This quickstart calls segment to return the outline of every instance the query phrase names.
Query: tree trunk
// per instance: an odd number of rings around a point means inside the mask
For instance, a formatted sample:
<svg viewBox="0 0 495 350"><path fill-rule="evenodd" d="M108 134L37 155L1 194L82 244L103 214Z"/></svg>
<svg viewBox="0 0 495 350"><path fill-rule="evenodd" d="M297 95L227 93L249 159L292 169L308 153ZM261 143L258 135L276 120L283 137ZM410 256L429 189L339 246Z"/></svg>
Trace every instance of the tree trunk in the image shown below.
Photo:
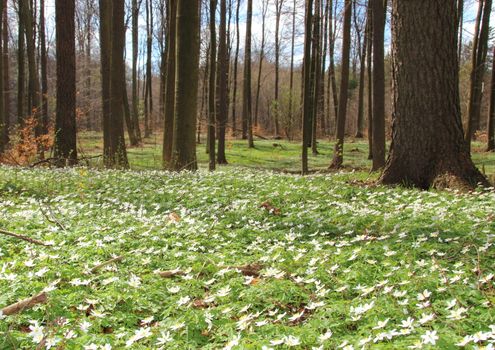
<svg viewBox="0 0 495 350"><path fill-rule="evenodd" d="M41 113L42 133L46 135L48 132L49 123L48 106L48 83L47 60L46 35L45 22L45 0L40 0L40 28L39 32L40 40L40 46L41 84L41 98L42 104Z"/></svg>
<svg viewBox="0 0 495 350"><path fill-rule="evenodd" d="M56 9L56 48L57 78L55 136L54 156L57 158L57 166L73 165L77 163L76 118L76 74L75 41L75 0L56 0L55 5Z"/></svg>
<svg viewBox="0 0 495 350"><path fill-rule="evenodd" d="M483 93L483 83L486 66L485 68L488 47L489 29L490 16L491 14L492 0L480 0L475 32L476 37L473 42L472 65L470 92L468 111L468 123L465 137L468 144L469 151L471 147L471 141L475 133L479 129L481 109L481 105Z"/></svg>
<svg viewBox="0 0 495 350"><path fill-rule="evenodd" d="M373 122L372 135L373 139L372 150L373 154L372 171L376 171L384 167L385 163L385 150L386 146L385 133L385 87L384 52L384 41L385 11L384 0L371 0L371 10L373 21Z"/></svg>
<svg viewBox="0 0 495 350"><path fill-rule="evenodd" d="M152 71L151 67L152 49L152 24L151 15L152 11L151 4L151 0L146 0L146 31L147 35L146 40L146 68L145 91L144 108L145 124L145 128L144 137L147 138L151 136L152 132L152 123L153 125L152 116Z"/></svg>
<svg viewBox="0 0 495 350"><path fill-rule="evenodd" d="M217 126L218 132L218 145L217 162L220 164L227 164L227 161L225 153L225 148L226 126L228 114L228 63L229 59L228 52L227 23L227 15L226 0L220 0L220 17L219 38L219 42L217 74L218 96Z"/></svg>
<svg viewBox="0 0 495 350"><path fill-rule="evenodd" d="M349 74L350 48L351 34L352 4L351 0L345 0L343 36L342 53L342 74L340 86L340 95L338 107L337 128L337 140L334 151L334 156L330 168L338 169L342 166L343 160L343 151L345 132L345 128L347 109Z"/></svg>
<svg viewBox="0 0 495 350"><path fill-rule="evenodd" d="M132 119L133 127L136 137L137 144L130 143L133 146L137 146L141 141L142 143L139 122L139 107L138 84L137 68L138 52L138 42L139 38L138 34L139 30L138 23L139 11L138 0L132 0L132 88Z"/></svg>
<svg viewBox="0 0 495 350"><path fill-rule="evenodd" d="M209 61L209 65L208 69L209 73L208 92L208 112L207 135L207 149L209 156L209 170L214 171L216 167L216 146L215 148L216 139L215 135L216 131L215 123L216 115L216 91L215 87L216 81L216 63L217 58L216 51L217 46L216 37L216 18L217 0L210 0L210 40Z"/></svg>
<svg viewBox="0 0 495 350"><path fill-rule="evenodd" d="M373 42L372 38L373 32L373 24L371 10L371 6L368 6L368 17L369 21L368 26L368 32L367 55L367 75L368 81L367 88L368 104L367 102L368 128L367 132L368 140L368 159L372 161L373 155L373 92L373 83L372 62L372 58Z"/></svg>
<svg viewBox="0 0 495 350"><path fill-rule="evenodd" d="M255 106L254 121L254 127L258 127L259 113L259 102L261 87L261 82L262 70L265 52L265 43L266 37L265 39L266 16L269 4L267 0L262 0L262 7L261 16L262 14L261 42L259 58L258 69L257 83L256 92Z"/></svg>
<svg viewBox="0 0 495 350"><path fill-rule="evenodd" d="M311 71L311 78L312 104L312 120L311 143L312 155L318 155L317 144L317 127L319 103L318 97L320 64L319 60L320 54L320 0L315 0L315 14L313 17L313 39Z"/></svg>
<svg viewBox="0 0 495 350"><path fill-rule="evenodd" d="M488 117L487 130L488 137L487 150L491 152L495 151L495 45L494 48L494 53L492 63L492 73L490 91L491 91L490 98L490 108Z"/></svg>
<svg viewBox="0 0 495 350"><path fill-rule="evenodd" d="M168 18L169 23L167 37L168 37L169 49L167 55L167 74L166 89L165 104L164 127L163 154L163 168L169 168L172 157L172 149L174 130L175 106L175 83L176 79L175 75L176 67L176 24L177 4L177 0L170 0L168 9L169 13Z"/></svg>
<svg viewBox="0 0 495 350"><path fill-rule="evenodd" d="M239 56L240 36L239 32L240 26L239 27L240 7L240 2L238 0L236 10L236 45L234 61L234 67L233 86L232 109L232 136L235 137L237 136L237 118L236 114L237 100L238 74L238 62Z"/></svg>
<svg viewBox="0 0 495 350"><path fill-rule="evenodd" d="M305 29L304 55L303 70L303 129L302 152L302 173L303 175L307 174L309 170L308 161L308 147L311 141L312 121L312 103L313 105L311 89L311 69L312 37L312 14L313 0L306 0Z"/></svg>
<svg viewBox="0 0 495 350"><path fill-rule="evenodd" d="M4 81L3 76L4 72L3 67L3 40L0 40L0 155L4 152L6 145L6 141L5 134L8 133L6 126L6 122L7 116L5 112L4 99ZM3 17L4 9L4 1L0 0L0 13ZM3 20L0 19L0 33L2 33Z"/></svg>
<svg viewBox="0 0 495 350"><path fill-rule="evenodd" d="M100 51L101 81L102 89L101 93L102 97L102 116L103 138L103 146L104 162L107 167L112 166L110 151L110 138L111 134L110 130L111 108L110 104L111 94L111 44L112 12L112 2L109 0L99 0L100 20Z"/></svg>
<svg viewBox="0 0 495 350"><path fill-rule="evenodd" d="M129 168L124 134L123 97L124 90L123 83L125 76L124 50L125 48L125 8L124 0L112 0L112 27L111 78L110 88L111 92L111 101L110 105L111 109L110 120L110 159L112 167L121 168Z"/></svg>
<svg viewBox="0 0 495 350"><path fill-rule="evenodd" d="M199 40L199 2L186 0L178 0L177 14L176 53L176 83L174 131L171 168L176 171L185 170L197 170L195 134L196 128L198 82L199 74L199 53L200 49Z"/></svg>
<svg viewBox="0 0 495 350"><path fill-rule="evenodd" d="M456 6L454 2L446 2L442 0L432 0L425 2L399 0L393 2L393 39L392 46L394 89L393 133L391 151L385 168L380 180L383 184L401 184L427 189L431 187L473 187L480 183L488 186L487 180L476 168L471 160L466 142L463 137L460 112L458 63L457 58L457 30L455 20Z"/></svg>
<svg viewBox="0 0 495 350"><path fill-rule="evenodd" d="M337 118L338 114L338 106L339 104L337 87L335 73L335 56L334 52L336 36L334 25L336 28L336 19L335 21L336 16L332 16L333 8L333 0L326 0L330 2L330 7L329 11L332 19L329 25L329 58L330 62L329 67L329 76L331 84L332 95L333 99L334 116L335 124L336 125Z"/></svg>
<svg viewBox="0 0 495 350"><path fill-rule="evenodd" d="M246 29L245 46L244 69L243 96L243 138L244 136L244 123L246 123L246 127L248 143L248 148L254 148L253 136L252 113L252 104L251 81L251 45L252 9L252 0L247 0L247 8Z"/></svg>
<svg viewBox="0 0 495 350"><path fill-rule="evenodd" d="M358 138L363 138L364 120L364 99L365 77L366 67L365 60L366 62L368 44L369 28L369 22L370 20L369 15L369 11L367 10L366 22L363 41L359 43L360 49L360 62L359 85L358 102L357 125L357 131L355 137Z"/></svg>
<svg viewBox="0 0 495 350"><path fill-rule="evenodd" d="M25 81L26 77L25 68L25 38L24 33L25 29L24 14L24 7L19 4L18 9L18 39L17 62L18 69L17 84L17 116L18 122L22 128L24 125L26 117L25 100Z"/></svg>
<svg viewBox="0 0 495 350"><path fill-rule="evenodd" d="M284 2L284 0L275 0L275 10L276 8L275 19L276 23L275 24L275 78L274 107L275 105L274 113L275 135L278 138L280 134L279 117L279 94L280 56L280 22L282 14L282 10Z"/></svg>
<svg viewBox="0 0 495 350"><path fill-rule="evenodd" d="M292 15L292 24L291 47L290 70L289 97L289 109L288 120L286 128L286 133L289 140L291 140L292 128L293 128L294 112L293 100L294 96L294 63L295 47L296 13L297 0L294 0L293 4Z"/></svg>

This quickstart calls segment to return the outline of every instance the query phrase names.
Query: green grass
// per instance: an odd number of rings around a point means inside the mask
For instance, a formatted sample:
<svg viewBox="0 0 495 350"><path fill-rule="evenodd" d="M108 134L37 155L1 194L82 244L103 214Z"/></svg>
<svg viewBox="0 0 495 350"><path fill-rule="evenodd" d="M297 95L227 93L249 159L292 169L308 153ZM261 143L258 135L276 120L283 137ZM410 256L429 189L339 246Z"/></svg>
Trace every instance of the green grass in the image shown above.
<svg viewBox="0 0 495 350"><path fill-rule="evenodd" d="M495 193L480 191L468 194L356 185L368 177L367 171L312 175L307 177L242 167L222 167L218 172L172 173L151 170L131 171L107 171L82 168L57 170L0 167L0 227L50 243L48 248L0 235L0 308L47 289L48 302L15 315L0 318L0 349L35 349L40 339L64 349L103 349L107 345L119 349L181 349L406 349L411 346L429 349L457 349L464 338L469 349L495 341L494 222ZM257 142L257 150L246 150L236 141L227 156L233 165L298 169L298 145L283 143L285 151L274 149L269 142ZM130 152L133 168L141 169L160 153L152 147L144 147L142 157ZM364 143L349 144L346 159L356 153L354 164L367 164ZM329 161L330 144L321 144L324 155L311 159L314 167L325 167ZM238 268L250 264L260 265L259 276L245 276ZM90 274L89 269L117 255L124 259ZM179 269L184 274L163 279L155 272ZM430 334L435 345L426 343ZM201 163L206 160L200 149ZM348 152L358 147L362 152Z"/></svg>
<svg viewBox="0 0 495 350"><path fill-rule="evenodd" d="M228 140L226 150L227 159L230 165L257 168L295 172L300 171L301 155L301 147L300 142L289 142L285 140L256 140L254 149L249 149L245 140ZM153 169L161 169L162 139L160 135L153 135L153 137L146 139L141 147L128 148L128 152L131 168L136 170ZM354 140L348 139L344 146L344 165L348 168L366 171L371 168L371 162L368 158L368 142L364 140ZM473 159L478 167L484 170L489 177L495 176L495 152L484 152L484 144L475 141L473 145ZM314 156L310 153L309 160L310 168L314 170L325 170L329 165L332 159L334 143L327 140L319 140L318 147L320 155ZM79 144L87 155L96 155L102 153L101 141L103 136L98 133L81 133ZM200 167L207 168L208 156L205 150L206 144L198 144L197 153ZM99 162L91 162L96 166Z"/></svg>

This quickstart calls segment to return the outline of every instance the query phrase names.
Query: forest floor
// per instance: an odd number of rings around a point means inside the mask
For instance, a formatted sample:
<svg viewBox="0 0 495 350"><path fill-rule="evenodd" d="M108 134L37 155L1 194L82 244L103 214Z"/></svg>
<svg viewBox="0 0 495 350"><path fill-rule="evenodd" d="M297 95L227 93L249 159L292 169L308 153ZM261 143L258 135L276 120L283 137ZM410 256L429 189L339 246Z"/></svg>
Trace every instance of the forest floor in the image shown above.
<svg viewBox="0 0 495 350"><path fill-rule="evenodd" d="M248 149L246 140L228 140L226 144L226 151L227 159L230 165L279 171L299 172L301 168L301 145L299 141L291 142L284 140L267 140L255 139L255 149ZM155 133L152 137L145 139L141 147L128 148L128 152L131 168L135 170L161 169L162 163L162 136ZM368 171L371 167L371 162L368 158L368 142L364 139L347 139L344 145L344 165L347 170ZM315 171L326 171L333 157L334 141L319 139L318 144L319 155L314 156L309 149L309 164L311 169ZM483 151L486 147L485 143L473 142L472 151L473 159L477 166L488 176L492 179L495 175L495 153ZM79 134L79 146L84 152L86 156L102 155L102 134L93 132ZM203 138L202 143L198 145L198 161L200 167L207 168L208 164L208 156L206 152L206 144ZM90 162L92 166L102 166L101 159Z"/></svg>
<svg viewBox="0 0 495 350"><path fill-rule="evenodd" d="M458 193L382 187L370 184L367 170L305 176L235 166L221 167L218 172L172 173L142 169L160 154L153 149L139 157L130 150L131 163L137 171L113 171L83 168L59 170L0 167L0 229L42 241L47 247L0 234L0 311L11 313L6 306L44 292L41 303L0 318L0 349L275 349L403 349L410 348L441 349L490 349L495 339L495 246L495 194L491 192ZM231 164L298 170L298 145L277 141L257 142L257 150L240 149L236 140L227 152ZM347 160L356 153L355 167L367 168L365 143L348 144ZM313 167L325 167L331 156L330 144L321 143L322 155L311 159ZM272 145L280 142L285 149ZM207 158L200 154L201 164Z"/></svg>

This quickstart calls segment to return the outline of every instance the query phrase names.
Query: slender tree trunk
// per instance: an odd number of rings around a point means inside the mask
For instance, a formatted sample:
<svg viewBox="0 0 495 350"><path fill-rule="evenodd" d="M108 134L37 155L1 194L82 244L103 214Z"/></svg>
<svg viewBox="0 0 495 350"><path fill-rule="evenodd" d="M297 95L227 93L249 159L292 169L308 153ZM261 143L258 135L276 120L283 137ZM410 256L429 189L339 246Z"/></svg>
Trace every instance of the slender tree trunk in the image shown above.
<svg viewBox="0 0 495 350"><path fill-rule="evenodd" d="M3 76L4 72L3 65L4 64L3 59L3 47L4 45L3 40L0 40L0 154L2 154L5 150L6 145L6 141L5 134L8 133L6 126L6 122L7 116L5 112L4 99L4 81ZM3 17L4 7L4 1L0 0L0 13ZM0 33L2 33L3 20L0 20Z"/></svg>
<svg viewBox="0 0 495 350"><path fill-rule="evenodd" d="M490 91L491 91L490 98L490 108L488 118L487 129L488 138L487 151L491 152L495 151L495 45L493 50L494 54L492 62L492 73Z"/></svg>
<svg viewBox="0 0 495 350"><path fill-rule="evenodd" d="M25 22L24 30L27 49L28 69L29 73L28 86L28 105L30 109L29 113L36 121L35 136L41 136L42 127L39 110L40 104L40 88L36 57L36 49L33 28L34 8L31 7L29 0L20 0L20 5L23 9L22 11L24 18L24 24Z"/></svg>
<svg viewBox="0 0 495 350"><path fill-rule="evenodd" d="M363 138L364 120L364 99L365 77L366 67L365 60L366 62L367 53L369 30L369 26L368 22L370 21L369 15L367 15L364 36L362 43L360 41L360 62L359 85L358 105L357 124L357 131L355 137L358 138Z"/></svg>
<svg viewBox="0 0 495 350"><path fill-rule="evenodd" d="M265 52L265 44L266 36L265 38L266 16L268 8L268 0L262 0L262 19L261 42L259 58L258 73L257 80L256 97L255 104L254 123L254 127L258 127L259 114L259 103L261 87L261 82L262 70Z"/></svg>
<svg viewBox="0 0 495 350"><path fill-rule="evenodd" d="M102 89L101 93L102 97L102 116L103 138L103 153L105 166L110 167L113 163L111 157L111 133L110 129L111 117L111 68L112 44L111 40L112 20L112 1L108 0L99 0L100 20L100 39L101 81Z"/></svg>
<svg viewBox="0 0 495 350"><path fill-rule="evenodd" d="M335 73L335 54L334 52L336 37L335 29L336 25L336 21L334 16L330 23L329 28L329 58L330 62L329 67L329 75L331 83L332 91L334 113L335 121L335 125L336 125L338 113L338 108L339 104L337 87ZM330 2L330 7L329 11L331 15L333 12L333 0L326 0Z"/></svg>
<svg viewBox="0 0 495 350"><path fill-rule="evenodd" d="M3 15L3 26L2 31L3 43L2 47L3 53L3 76L4 84L3 82L4 94L4 111L5 115L4 124L3 135L0 135L3 139L5 146L9 143L10 115L11 115L10 102L10 90L11 86L10 81L10 70L9 63L10 65L9 52L9 28L8 5L8 0L4 0Z"/></svg>
<svg viewBox="0 0 495 350"><path fill-rule="evenodd" d="M220 0L220 16L219 39L217 74L218 96L217 126L218 130L218 145L217 162L220 164L227 164L227 161L225 153L225 148L226 126L228 115L228 63L229 59L228 52L227 23L227 13L226 0Z"/></svg>
<svg viewBox="0 0 495 350"><path fill-rule="evenodd" d="M463 134L460 113L458 64L457 57L457 30L455 20L456 6L454 2L446 2L442 0L432 0L425 2L399 0L393 2L392 18L393 38L392 46L394 89L393 133L391 151L380 181L385 184L400 184L413 186L425 189L432 187L442 188L449 187L471 188L479 184L488 185L487 181L473 164ZM416 44L421 41L421 48Z"/></svg>
<svg viewBox="0 0 495 350"><path fill-rule="evenodd" d="M169 49L167 55L167 74L166 89L165 104L164 127L163 154L163 168L169 168L172 157L172 149L174 130L175 106L175 83L176 79L175 75L176 69L176 24L177 4L177 0L170 0L168 9L169 13L168 18L169 23L168 26L169 29L167 34L169 46Z"/></svg>
<svg viewBox="0 0 495 350"><path fill-rule="evenodd" d="M291 140L291 137L294 118L294 101L293 103L294 95L294 66L295 44L295 38L296 18L296 14L297 0L294 0L293 4L292 15L292 24L291 47L290 70L289 97L289 110L288 121L286 129L287 129L286 133L289 140Z"/></svg>
<svg viewBox="0 0 495 350"><path fill-rule="evenodd" d="M123 96L124 92L123 82L125 75L124 50L125 48L125 8L124 0L112 0L112 42L111 81L110 85L111 89L111 98L110 131L111 135L110 140L110 152L111 166L119 168L129 168L124 135Z"/></svg>
<svg viewBox="0 0 495 350"><path fill-rule="evenodd" d="M76 65L75 32L75 0L56 0L55 4L56 16L56 42L57 76L57 90L55 130L55 138L54 155L58 160L56 165L60 166L73 165L77 163L76 118Z"/></svg>
<svg viewBox="0 0 495 350"><path fill-rule="evenodd" d="M311 69L312 37L312 16L313 0L306 0L305 29L304 55L303 72L303 129L302 152L302 174L304 175L309 172L308 159L308 147L311 141L312 121L312 103L313 105L311 89Z"/></svg>
<svg viewBox="0 0 495 350"><path fill-rule="evenodd" d="M251 42L252 12L252 0L247 0L247 7L246 30L245 45L244 72L243 95L243 135L244 133L244 125L245 123L247 133L248 145L249 148L254 148L253 134L252 115L252 103L251 80Z"/></svg>
<svg viewBox="0 0 495 350"><path fill-rule="evenodd" d="M385 150L386 146L385 133L385 82L384 59L384 38L385 16L384 0L371 0L371 9L373 20L373 130L373 158L372 171L376 171L384 167L385 163Z"/></svg>
<svg viewBox="0 0 495 350"><path fill-rule="evenodd" d="M139 106L137 66L138 54L139 27L138 26L139 11L138 0L132 0L132 89L132 121L136 138L137 144L130 143L133 147L142 142L141 135L139 123Z"/></svg>
<svg viewBox="0 0 495 350"><path fill-rule="evenodd" d="M146 27L147 31L146 50L146 75L145 96L145 100L144 104L145 110L145 138L151 137L152 132L152 123L153 125L152 117L152 71L151 67L152 51L152 25L152 15L151 0L146 0Z"/></svg>
<svg viewBox="0 0 495 350"><path fill-rule="evenodd" d="M236 45L234 61L234 67L233 86L232 109L232 136L235 137L237 136L237 116L236 114L237 102L238 74L238 62L239 56L240 36L239 32L240 28L239 24L240 10L240 1L237 1L236 14Z"/></svg>
<svg viewBox="0 0 495 350"><path fill-rule="evenodd" d="M315 0L315 14L313 17L313 39L311 71L311 75L312 105L312 122L311 143L312 155L318 155L317 144L317 127L319 103L318 97L319 85L319 70L320 64L319 60L320 54L320 0Z"/></svg>
<svg viewBox="0 0 495 350"><path fill-rule="evenodd" d="M93 117L93 108L91 105L91 86L92 82L91 77L91 57L92 49L91 51L92 31L92 19L93 15L92 8L92 0L86 0L86 4L85 9L86 13L85 24L86 33L85 48L85 102L87 106L85 110L86 124L87 130L91 130L94 128ZM43 92L41 96L46 96Z"/></svg>
<svg viewBox="0 0 495 350"><path fill-rule="evenodd" d="M177 14L176 53L176 80L175 113L172 158L172 169L176 171L185 170L196 170L197 168L195 135L196 127L198 83L199 73L199 53L200 49L199 40L199 2L186 0L178 0Z"/></svg>
<svg viewBox="0 0 495 350"><path fill-rule="evenodd" d="M40 38L40 50L41 78L41 100L42 106L41 110L42 118L42 134L48 134L49 123L48 106L48 83L47 60L46 35L45 22L45 0L40 0L40 30L39 34Z"/></svg>
<svg viewBox="0 0 495 350"><path fill-rule="evenodd" d="M24 11L24 6L21 6L19 2L18 11L18 39L17 62L18 67L17 86L17 115L18 123L23 127L27 115L25 107L25 82L26 78L25 65L25 23L24 19L25 17L23 13Z"/></svg>
<svg viewBox="0 0 495 350"><path fill-rule="evenodd" d="M216 38L216 18L217 0L210 0L210 36L209 59L209 63L208 67L209 73L208 103L207 144L208 145L207 149L209 156L209 170L214 171L216 167L216 146L215 148L216 139L215 135L216 131L215 123L216 117L216 91L215 87L216 83L216 65L217 61L216 49L217 45Z"/></svg>
<svg viewBox="0 0 495 350"><path fill-rule="evenodd" d="M472 66L470 92L468 111L468 123L465 137L470 151L471 145L471 141L475 133L479 129L481 109L481 105L483 93L483 81L486 68L486 60L488 47L489 29L490 16L491 14L492 0L480 0L477 22L476 21L475 38L473 43Z"/></svg>
<svg viewBox="0 0 495 350"><path fill-rule="evenodd" d="M274 112L275 136L279 137L280 133L279 118L279 95L280 57L280 25L282 10L284 4L284 0L275 0L275 8L276 10L275 19L275 68L274 107L275 105Z"/></svg>
<svg viewBox="0 0 495 350"><path fill-rule="evenodd" d="M368 151L369 149L368 157L369 161L373 159L373 83L372 62L372 58L373 42L372 38L373 34L373 23L371 10L371 6L368 6L368 17L369 21L368 26L367 58L367 76L368 80L367 87L367 91L368 100L367 107L367 115L368 128L367 132L368 140Z"/></svg>
<svg viewBox="0 0 495 350"><path fill-rule="evenodd" d="M350 34L351 30L352 8L352 4L351 0L345 0L343 36L342 53L342 74L340 86L340 93L337 123L337 141L335 147L333 160L330 166L332 168L341 168L343 161L343 151L345 132L345 127L347 108L349 75L350 45L351 38Z"/></svg>

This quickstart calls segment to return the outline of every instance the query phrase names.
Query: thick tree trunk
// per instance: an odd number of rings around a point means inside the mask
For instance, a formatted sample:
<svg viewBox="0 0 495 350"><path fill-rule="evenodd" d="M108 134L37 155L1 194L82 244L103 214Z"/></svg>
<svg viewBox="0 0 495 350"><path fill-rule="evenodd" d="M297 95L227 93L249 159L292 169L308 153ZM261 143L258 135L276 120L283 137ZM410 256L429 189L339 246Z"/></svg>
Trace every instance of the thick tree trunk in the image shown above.
<svg viewBox="0 0 495 350"><path fill-rule="evenodd" d="M488 185L487 181L473 164L463 134L460 114L458 65L457 56L457 31L455 21L456 6L454 2L446 2L442 0L432 0L425 2L399 0L393 2L393 41L392 48L394 88L393 136L390 154L380 181L385 184L402 184L427 189L431 187L475 187L478 183Z"/></svg>
<svg viewBox="0 0 495 350"><path fill-rule="evenodd" d="M199 40L199 2L186 0L178 0L177 12L176 55L176 83L174 131L171 168L176 171L185 170L196 170L197 168L195 135L197 118L197 102L199 70L199 53L200 49Z"/></svg>
<svg viewBox="0 0 495 350"><path fill-rule="evenodd" d="M302 174L304 175L309 172L308 159L308 147L311 141L312 121L312 103L313 105L311 89L311 69L312 37L312 16L313 0L306 0L305 29L304 55L303 70L303 117L302 124L303 128L302 151Z"/></svg>
<svg viewBox="0 0 495 350"><path fill-rule="evenodd" d="M164 127L163 154L163 168L169 168L172 157L172 147L174 131L175 105L175 84L176 76L175 78L176 64L176 28L177 0L170 0L168 9L169 13L168 18L169 23L167 37L168 37L169 49L167 55L167 76L166 87L165 104Z"/></svg>
<svg viewBox="0 0 495 350"><path fill-rule="evenodd" d="M210 0L210 35L209 58L209 62L208 69L209 73L208 90L208 112L207 135L207 149L209 156L209 170L212 171L216 169L216 135L215 137L216 129L215 125L216 115L216 91L215 87L216 83L216 71L217 59L216 50L217 46L216 33L216 18L217 0Z"/></svg>
<svg viewBox="0 0 495 350"><path fill-rule="evenodd" d="M57 164L59 166L73 165L77 163L76 119L76 69L75 46L75 0L56 0L55 4L56 10L56 35L57 89L54 156L58 159Z"/></svg>
<svg viewBox="0 0 495 350"><path fill-rule="evenodd" d="M219 39L218 61L217 72L218 104L217 119L218 141L218 147L217 160L218 164L227 164L227 161L225 153L225 148L226 126L228 115L228 63L229 59L228 52L227 21L227 15L226 0L220 0L220 16Z"/></svg>
<svg viewBox="0 0 495 350"><path fill-rule="evenodd" d="M244 123L246 123L246 127L248 143L248 148L254 148L253 136L252 109L251 75L251 47L252 7L252 0L247 0L247 9L246 28L245 47L244 70L243 95L243 139L244 137Z"/></svg>
<svg viewBox="0 0 495 350"><path fill-rule="evenodd" d="M125 73L124 53L125 45L125 8L124 0L112 0L112 49L111 72L111 97L110 132L110 152L111 166L118 168L129 168L124 135L123 98L124 89L123 84Z"/></svg>
<svg viewBox="0 0 495 350"><path fill-rule="evenodd" d="M384 167L385 163L385 150L386 146L385 133L385 77L384 54L384 41L385 11L384 0L371 0L371 10L373 21L373 122L372 135L373 139L372 150L373 154L372 171L376 171Z"/></svg>
<svg viewBox="0 0 495 350"><path fill-rule="evenodd" d="M350 34L351 30L352 8L352 4L351 0L346 0L345 2L343 35L342 56L342 74L340 86L340 92L339 105L337 119L337 139L334 151L333 159L330 168L336 169L341 167L343 162L343 151L345 132L345 127L347 110L349 77L350 45L351 38Z"/></svg>

